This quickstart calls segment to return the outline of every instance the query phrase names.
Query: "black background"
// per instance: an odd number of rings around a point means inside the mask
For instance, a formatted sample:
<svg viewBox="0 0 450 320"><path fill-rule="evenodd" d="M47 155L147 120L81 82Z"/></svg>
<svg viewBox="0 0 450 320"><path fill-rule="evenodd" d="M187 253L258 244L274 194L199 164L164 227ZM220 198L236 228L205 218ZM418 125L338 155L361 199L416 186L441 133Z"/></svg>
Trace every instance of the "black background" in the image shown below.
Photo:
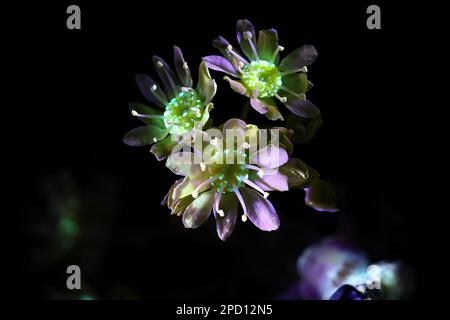
<svg viewBox="0 0 450 320"><path fill-rule="evenodd" d="M438 259L423 238L428 238L423 222L432 218L433 214L418 206L432 168L421 161L428 155L430 139L424 135L434 124L446 102L447 88L427 72L432 69L446 81L448 75L442 43L446 41L443 9L432 5L379 3L382 14L382 30L367 30L366 25L368 3L330 3L323 1L197 2L98 2L76 1L81 8L82 30L67 30L66 23L68 2L27 5L13 9L21 17L10 22L8 36L14 57L19 59L13 80L21 89L16 94L21 129L14 132L14 151L19 160L20 176L16 181L21 195L20 210L25 213L23 227L27 246L23 265L27 288L25 296L45 298L70 298L65 286L67 264L79 264L83 271L83 293L99 298L175 298L179 299L272 298L280 296L297 283L296 260L304 248L328 235L343 234L368 253L371 261L401 260L414 270L416 287L411 298L430 298L433 281L428 278L431 271L438 272ZM271 200L280 215L281 226L277 232L264 233L249 223L240 223L225 244L217 236L212 218L198 230L185 230L179 218L170 216L168 209L158 204L176 177L145 148L131 148L122 143L123 134L140 123L129 114L127 103L133 101L144 102L134 81L134 74L144 72L156 77L151 60L153 53L171 61L173 44L180 46L193 71L203 56L217 53L210 43L219 34L235 44L235 22L243 17L251 20L257 29L276 28L286 53L306 43L315 45L320 55L309 71L309 77L316 84L308 97L322 110L324 125L311 143L296 147L295 154L320 172L323 177L335 185L341 201L340 213L318 213L303 204L303 192L271 193ZM60 250L56 228L59 209L53 203L67 203L74 201L81 232L78 240L70 250ZM216 124L239 115L244 98L231 92L221 74L213 73L219 86L212 115ZM252 111L248 120L264 124L263 119Z"/></svg>

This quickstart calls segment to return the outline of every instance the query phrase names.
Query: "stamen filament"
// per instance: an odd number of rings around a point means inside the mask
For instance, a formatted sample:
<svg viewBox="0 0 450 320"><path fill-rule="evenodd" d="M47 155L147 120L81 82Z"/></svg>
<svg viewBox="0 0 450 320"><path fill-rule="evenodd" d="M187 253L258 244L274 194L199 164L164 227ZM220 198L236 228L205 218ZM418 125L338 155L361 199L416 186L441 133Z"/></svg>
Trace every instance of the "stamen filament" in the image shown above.
<svg viewBox="0 0 450 320"><path fill-rule="evenodd" d="M151 115L141 114L134 110L132 110L131 113L134 116L140 118L157 119L161 119L165 117L162 115Z"/></svg>
<svg viewBox="0 0 450 320"><path fill-rule="evenodd" d="M275 60L278 55L280 51L281 53L284 49L285 48L279 45L276 49L271 58L271 61L275 61Z"/></svg>
<svg viewBox="0 0 450 320"><path fill-rule="evenodd" d="M218 178L208 178L197 186L192 193L192 197L195 198L197 198L199 194L199 192L202 188L216 180Z"/></svg>
<svg viewBox="0 0 450 320"><path fill-rule="evenodd" d="M300 95L297 93L291 90L284 86L281 86L280 89L298 98L300 98Z"/></svg>
<svg viewBox="0 0 450 320"><path fill-rule="evenodd" d="M269 195L269 193L264 191L264 190L257 185L251 181L247 179L243 179L242 181L259 192L263 195L266 200Z"/></svg>
<svg viewBox="0 0 450 320"><path fill-rule="evenodd" d="M275 94L274 96L282 102L283 102L283 103L287 101L287 97L282 97L276 93Z"/></svg>
<svg viewBox="0 0 450 320"><path fill-rule="evenodd" d="M226 51L230 54L234 56L234 57L245 65L245 64L249 64L248 63L245 59L235 52L232 46L233 45L228 45Z"/></svg>
<svg viewBox="0 0 450 320"><path fill-rule="evenodd" d="M251 32L248 31L244 33L244 37L249 43L253 53L256 58L256 60L259 60L259 56L254 44L252 40L252 36Z"/></svg>
<svg viewBox="0 0 450 320"><path fill-rule="evenodd" d="M232 186L235 193L243 209L244 215L247 216L247 208L245 204L245 202L240 192L239 191L238 187L233 182Z"/></svg>
<svg viewBox="0 0 450 320"><path fill-rule="evenodd" d="M285 71L281 73L281 76L284 76L289 75L295 73L301 72L306 73L308 72L308 70L306 66L301 67L303 68L299 68Z"/></svg>
<svg viewBox="0 0 450 320"><path fill-rule="evenodd" d="M165 105L169 102L161 96L157 91L158 90L158 86L155 84L154 83L151 87L151 90L154 96L164 105Z"/></svg>
<svg viewBox="0 0 450 320"><path fill-rule="evenodd" d="M261 178L264 176L264 171L260 167L253 165L248 164L245 166L248 170L249 169L257 171L257 175Z"/></svg>
<svg viewBox="0 0 450 320"><path fill-rule="evenodd" d="M219 208L219 204L221 199L221 195L223 195L219 192L217 193L216 191L216 196L214 205L215 207L216 212L217 212L220 217L224 217L224 211Z"/></svg>

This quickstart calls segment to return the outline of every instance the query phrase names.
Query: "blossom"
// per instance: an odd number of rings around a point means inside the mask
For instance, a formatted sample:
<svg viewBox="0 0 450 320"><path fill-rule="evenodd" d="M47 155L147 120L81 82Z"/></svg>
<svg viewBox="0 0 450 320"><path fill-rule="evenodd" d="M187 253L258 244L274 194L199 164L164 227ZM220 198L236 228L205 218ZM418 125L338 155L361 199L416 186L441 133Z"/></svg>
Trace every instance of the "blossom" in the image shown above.
<svg viewBox="0 0 450 320"><path fill-rule="evenodd" d="M276 29L260 30L257 38L255 29L249 20L239 20L236 27L237 39L244 56L224 38L220 36L213 41L213 46L219 50L224 57L216 55L207 56L203 58L208 68L225 73L235 78L223 77L229 83L231 88L242 95L249 97L251 106L258 112L265 115L272 120L283 119L274 99L281 101L293 114L306 118L315 118L320 116L320 112L317 107L306 98L306 93L313 85L307 78L308 67L316 60L317 52L313 45L305 45L296 49L282 59L279 54L285 49L278 44L278 35Z"/></svg>
<svg viewBox="0 0 450 320"><path fill-rule="evenodd" d="M371 264L365 252L340 235L325 238L320 241L306 248L297 261L297 268L301 278L299 289L303 299L350 299L359 300L364 296L374 299L384 299L393 300L405 298L410 294L413 283L413 279L409 267L400 261L381 261ZM344 297L340 296L346 292L350 296Z"/></svg>
<svg viewBox="0 0 450 320"><path fill-rule="evenodd" d="M282 147L271 143L259 148L252 144L259 133L259 129L254 125L248 125L240 119L229 119L222 127L223 137L231 131L242 138L232 145L224 144L224 138L214 137L206 132L201 132L203 140L209 141L209 145L202 145L202 151L194 148L192 152L184 150L172 153L168 158L166 165L172 172L185 177L176 181L162 202L172 210L172 214L181 215L185 228L196 228L203 224L213 212L216 220L216 230L221 240L225 240L232 232L236 224L239 204L243 213L241 217L243 222L249 220L258 228L265 231L270 231L278 229L280 222L276 210L268 199L269 191L288 191L288 178L277 170L288 161L287 151ZM200 151L200 161L194 161ZM223 161L231 157L233 161ZM239 161L240 157L246 161Z"/></svg>
<svg viewBox="0 0 450 320"><path fill-rule="evenodd" d="M157 108L153 108L140 103L130 103L131 114L143 121L145 125L136 128L125 134L123 141L130 146L141 146L153 144L150 151L160 160L165 159L177 142L176 137L190 132L198 122L202 128L209 118L209 113L213 106L211 101L215 94L217 87L204 62L199 65L198 85L194 88L190 70L180 49L174 45L174 59L175 73L162 58L154 55L153 60L159 77L164 87L162 87L147 75L143 74L136 75L137 83L143 96Z"/></svg>
<svg viewBox="0 0 450 320"><path fill-rule="evenodd" d="M301 278L299 289L303 298L310 299L329 299L332 294L342 285L347 284L355 286L365 283L366 277L366 271L369 264L366 254L361 250L356 248L341 237L324 238L325 239L306 248L297 261L297 268Z"/></svg>

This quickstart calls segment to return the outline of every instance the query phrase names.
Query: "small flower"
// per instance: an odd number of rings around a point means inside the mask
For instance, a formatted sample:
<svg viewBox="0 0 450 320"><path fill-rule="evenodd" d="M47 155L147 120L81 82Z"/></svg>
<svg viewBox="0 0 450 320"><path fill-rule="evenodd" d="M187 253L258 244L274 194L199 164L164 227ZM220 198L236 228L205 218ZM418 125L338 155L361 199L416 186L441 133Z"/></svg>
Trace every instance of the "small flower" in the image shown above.
<svg viewBox="0 0 450 320"><path fill-rule="evenodd" d="M235 91L250 98L250 104L255 110L273 120L284 119L276 106L275 98L279 100L294 114L305 118L315 118L320 116L320 111L306 97L306 92L312 87L312 83L307 80L307 67L313 63L318 55L316 49L310 45L305 45L293 51L284 58L280 60L280 52L285 49L278 44L278 35L275 29L261 30L257 39L254 27L249 20L239 20L236 27L237 39L246 58L237 51L227 40L220 36L213 41L213 46L221 51L225 58L215 55L203 57L207 67L214 70L223 72L240 80L233 80L227 76L223 78L229 82L231 88Z"/></svg>
<svg viewBox="0 0 450 320"><path fill-rule="evenodd" d="M215 82L211 77L204 62L200 63L199 70L198 85L194 88L190 70L179 48L174 46L174 59L175 73L164 60L156 56L152 57L156 70L163 84L163 88L147 75L138 73L136 80L142 94L147 100L157 107L157 109L138 103L130 103L131 114L143 121L146 124L125 134L123 141L130 146L140 146L153 144L150 151L160 160L165 159L177 143L176 137L191 132L197 122L203 127L209 118L209 113L213 106L211 101L215 94L217 87Z"/></svg>
<svg viewBox="0 0 450 320"><path fill-rule="evenodd" d="M261 148L252 145L260 131L255 125L247 125L244 121L237 119L230 119L222 126L223 138L231 130L242 137L241 142L233 143L232 147L224 144L224 139L217 137L213 138L207 132L201 132L205 141L209 141L209 147L202 146L202 150L175 152L168 157L166 165L171 171L185 178L176 181L162 202L172 210L172 214L182 215L183 224L187 228L196 228L203 224L213 211L216 221L216 229L221 240L225 240L232 232L237 220L239 203L242 208L243 214L241 218L243 222L249 220L261 230L270 231L278 229L280 223L277 213L272 205L267 199L270 191L288 191L287 177L278 172L278 168L288 161L288 154L283 148L271 143ZM200 163L191 160L201 151ZM253 159L250 165L248 161L240 161L237 159ZM227 157L231 157L232 161L224 161Z"/></svg>

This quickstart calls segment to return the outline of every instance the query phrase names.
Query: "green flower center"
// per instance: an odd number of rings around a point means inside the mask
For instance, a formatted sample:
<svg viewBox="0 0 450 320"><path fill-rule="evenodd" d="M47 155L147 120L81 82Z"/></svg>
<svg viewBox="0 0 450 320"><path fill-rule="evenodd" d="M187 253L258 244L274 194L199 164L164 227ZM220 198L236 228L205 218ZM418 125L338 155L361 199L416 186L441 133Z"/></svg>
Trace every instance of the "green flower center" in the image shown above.
<svg viewBox="0 0 450 320"><path fill-rule="evenodd" d="M193 128L196 121L201 121L203 110L201 102L198 98L196 92L192 90L181 92L168 103L165 109L164 116L164 124L171 134L178 135L184 134L190 132Z"/></svg>
<svg viewBox="0 0 450 320"><path fill-rule="evenodd" d="M249 169L247 168L245 163L239 163L238 161L244 160L247 156L245 151L243 149L241 156L243 157L237 157L237 151L231 151L225 148L223 158L223 164L211 164L207 166L208 173L210 174L211 184L214 189L219 193L234 192L233 184L239 188L244 184L243 180L249 179ZM232 164L226 164L227 155L231 152L233 152L234 159Z"/></svg>
<svg viewBox="0 0 450 320"><path fill-rule="evenodd" d="M224 192L222 193L230 192L234 192L233 184L239 188L244 184L243 180L249 178L249 170L245 166L245 164L224 164L222 165L212 165L208 166L210 177L213 180L211 184L213 188L215 188L217 192Z"/></svg>
<svg viewBox="0 0 450 320"><path fill-rule="evenodd" d="M278 91L282 85L282 79L281 74L277 67L274 64L264 60L256 60L258 61L253 61L249 64L245 65L243 69L242 81L245 86L252 91L256 89L259 93L259 97L271 97L275 95Z"/></svg>

